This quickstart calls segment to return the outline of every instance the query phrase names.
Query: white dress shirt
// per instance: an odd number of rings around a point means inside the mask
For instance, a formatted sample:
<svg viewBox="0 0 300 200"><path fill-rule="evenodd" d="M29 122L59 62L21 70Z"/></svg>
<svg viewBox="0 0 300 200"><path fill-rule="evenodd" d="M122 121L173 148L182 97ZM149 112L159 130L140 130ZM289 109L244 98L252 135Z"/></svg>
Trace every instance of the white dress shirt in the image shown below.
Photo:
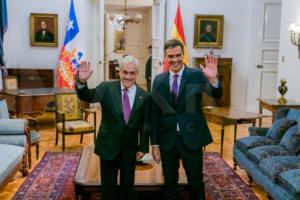
<svg viewBox="0 0 300 200"><path fill-rule="evenodd" d="M136 90L137 88L135 84L134 84L129 88L127 88L127 92L130 104L130 105L131 110L133 106L136 93ZM121 81L121 92L122 104L123 106L123 96L124 92L123 89L125 88L122 83Z"/></svg>

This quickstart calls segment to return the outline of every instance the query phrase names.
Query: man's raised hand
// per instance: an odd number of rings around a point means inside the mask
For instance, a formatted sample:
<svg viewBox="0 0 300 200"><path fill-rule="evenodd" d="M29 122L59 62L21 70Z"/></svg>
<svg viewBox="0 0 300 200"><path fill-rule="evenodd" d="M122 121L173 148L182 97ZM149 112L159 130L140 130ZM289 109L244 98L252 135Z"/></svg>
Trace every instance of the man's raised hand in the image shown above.
<svg viewBox="0 0 300 200"><path fill-rule="evenodd" d="M86 82L92 74L93 72L94 71L90 69L90 62L82 61L84 62L79 63L78 76L80 82Z"/></svg>
<svg viewBox="0 0 300 200"><path fill-rule="evenodd" d="M213 55L209 55L204 57L205 59L205 63L206 67L204 69L203 65L200 64L200 67L204 74L211 83L213 84L217 83L217 57L216 59Z"/></svg>

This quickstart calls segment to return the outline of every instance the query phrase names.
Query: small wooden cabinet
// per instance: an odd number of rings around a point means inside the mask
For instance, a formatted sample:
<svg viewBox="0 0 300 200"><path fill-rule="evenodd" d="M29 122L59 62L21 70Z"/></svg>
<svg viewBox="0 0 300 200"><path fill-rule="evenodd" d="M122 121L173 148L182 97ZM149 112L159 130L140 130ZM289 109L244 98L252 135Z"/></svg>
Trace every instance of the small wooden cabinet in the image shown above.
<svg viewBox="0 0 300 200"><path fill-rule="evenodd" d="M230 106L231 100L231 80L232 62L232 58L218 58L218 78L223 88L223 95L221 99L215 99L209 96L205 93L203 95L202 105L205 106L218 106L216 107L225 106ZM202 58L195 58L195 67L199 69L199 64L202 64L205 68L205 63L204 58L200 57Z"/></svg>
<svg viewBox="0 0 300 200"><path fill-rule="evenodd" d="M52 69L38 69L12 68L8 68L8 75L16 76L18 81L18 89L35 88L50 88L54 86L54 70Z"/></svg>

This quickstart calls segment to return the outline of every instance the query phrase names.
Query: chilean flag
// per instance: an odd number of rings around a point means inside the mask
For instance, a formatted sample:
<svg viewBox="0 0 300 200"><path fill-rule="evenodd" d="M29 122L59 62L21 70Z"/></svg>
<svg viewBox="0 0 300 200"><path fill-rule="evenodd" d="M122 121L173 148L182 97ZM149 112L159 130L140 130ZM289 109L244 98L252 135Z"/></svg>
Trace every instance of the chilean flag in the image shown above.
<svg viewBox="0 0 300 200"><path fill-rule="evenodd" d="M4 33L6 32L8 25L7 15L7 11L6 0L0 0L0 66L4 66L4 58L3 41Z"/></svg>
<svg viewBox="0 0 300 200"><path fill-rule="evenodd" d="M80 49L79 32L79 27L77 21L74 7L73 0L71 0L70 10L69 14L69 18L64 44L62 47L59 59L59 61L57 73L57 87L62 88L74 88L75 86L75 77L78 67L79 62L83 59L83 54L84 56L82 49Z"/></svg>

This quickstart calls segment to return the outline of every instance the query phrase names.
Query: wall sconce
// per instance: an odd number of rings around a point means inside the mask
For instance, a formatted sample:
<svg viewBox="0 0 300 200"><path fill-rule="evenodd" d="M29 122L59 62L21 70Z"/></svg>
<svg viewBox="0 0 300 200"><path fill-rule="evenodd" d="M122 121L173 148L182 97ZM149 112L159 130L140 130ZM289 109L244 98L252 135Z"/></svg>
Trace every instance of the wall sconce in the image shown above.
<svg viewBox="0 0 300 200"><path fill-rule="evenodd" d="M289 28L291 40L291 43L296 46L298 46L298 57L300 60L300 25L299 25L295 23L290 23Z"/></svg>

